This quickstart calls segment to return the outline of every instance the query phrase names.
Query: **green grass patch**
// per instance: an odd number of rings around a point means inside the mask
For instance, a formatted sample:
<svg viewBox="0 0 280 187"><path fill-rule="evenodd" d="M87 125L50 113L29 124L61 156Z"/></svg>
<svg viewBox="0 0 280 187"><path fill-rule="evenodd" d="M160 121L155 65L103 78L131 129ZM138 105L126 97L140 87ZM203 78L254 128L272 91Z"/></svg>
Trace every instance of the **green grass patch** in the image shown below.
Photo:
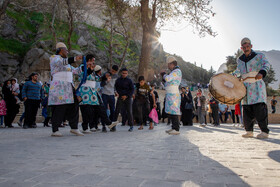
<svg viewBox="0 0 280 187"><path fill-rule="evenodd" d="M0 51L2 51L6 52L10 54L15 54L21 56L19 57L23 57L27 52L30 49L31 45L32 44L25 44L18 41L14 39L5 39L1 37L0 38Z"/></svg>
<svg viewBox="0 0 280 187"><path fill-rule="evenodd" d="M31 20L29 20L29 15L25 12L16 12L11 10L7 10L6 12L8 16L16 20L17 21L16 26L18 30L28 30L34 33L36 33L37 32L36 25L31 22Z"/></svg>

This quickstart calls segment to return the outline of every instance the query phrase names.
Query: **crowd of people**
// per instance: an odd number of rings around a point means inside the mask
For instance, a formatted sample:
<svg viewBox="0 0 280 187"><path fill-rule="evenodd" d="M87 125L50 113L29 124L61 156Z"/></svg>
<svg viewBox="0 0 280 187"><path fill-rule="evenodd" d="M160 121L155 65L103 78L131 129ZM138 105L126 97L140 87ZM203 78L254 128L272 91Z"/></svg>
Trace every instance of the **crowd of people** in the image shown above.
<svg viewBox="0 0 280 187"><path fill-rule="evenodd" d="M149 130L153 129L160 118L163 122L167 117L168 121L167 124L172 123L171 128L165 132L171 135L179 135L180 123L184 126L192 126L194 117L199 122L201 127L205 127L207 123L207 113L209 123L218 126L222 123L228 123L230 115L234 126L243 126L247 132L243 137L252 137L253 120L256 118L260 125L262 132L260 138L268 138L267 115L262 112L266 107L266 95L262 89L253 96L260 95L262 97L254 98L250 98L252 94L257 89L250 84L246 85L250 92L246 99L250 103L245 103L229 106L218 102L210 93L206 96L200 87L194 97L188 87L181 87L181 93L179 89L182 77L182 73L178 65L175 57L171 56L167 57L166 63L170 72L161 71L162 83L166 92L162 112L158 94L155 90L155 85L148 85L145 80L145 76L139 76L137 83L133 83L132 79L128 78L128 69L124 68L120 69L117 65L113 65L107 72L102 73L102 68L95 63L95 58L93 54L89 54L85 56L68 57L68 50L64 43L59 42L56 46L56 54L50 57L51 79L50 84L46 83L42 85L38 80L39 73L32 73L23 85L19 85L15 78L5 81L2 87L2 94L0 96L0 112L1 126L3 126L3 116L5 127L11 128L16 115L19 113L20 103L24 102L24 111L18 123L21 126L25 129L37 127L36 122L36 117L39 107L42 106L42 115L45 118L44 123L44 127L52 127L52 136L63 136L58 129L65 126L67 120L71 129L70 132L79 136L101 130L103 132L111 131L115 133L120 113L122 117L122 125L128 124L130 132L134 130L134 126L139 125L138 130L143 130L145 126L149 126ZM235 74L242 73L243 69L242 62L249 63L257 54L251 50L251 45L250 40L245 38L241 43L244 54L239 59L240 61ZM268 70L268 63L261 55L264 68L260 69L256 79L262 79ZM78 75L81 83L76 89L73 84L73 74ZM78 129L79 115L80 110L82 118L82 132ZM82 60L83 64L75 68L70 64ZM274 114L276 107L276 100L274 96L271 105ZM260 87L264 86L262 82L256 82ZM156 110L156 116L150 114ZM98 124L102 124L102 129L99 129ZM242 118L242 110L244 113Z"/></svg>

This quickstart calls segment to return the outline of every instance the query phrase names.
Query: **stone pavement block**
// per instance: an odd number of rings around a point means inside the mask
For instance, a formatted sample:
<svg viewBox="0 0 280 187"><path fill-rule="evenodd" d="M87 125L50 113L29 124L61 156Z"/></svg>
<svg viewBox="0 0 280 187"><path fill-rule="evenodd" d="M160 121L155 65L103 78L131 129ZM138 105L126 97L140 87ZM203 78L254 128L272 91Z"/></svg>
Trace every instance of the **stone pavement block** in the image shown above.
<svg viewBox="0 0 280 187"><path fill-rule="evenodd" d="M31 187L37 184L37 182L30 181L26 182L20 182L12 181L8 181L6 182L0 183L0 186L3 187Z"/></svg>
<svg viewBox="0 0 280 187"><path fill-rule="evenodd" d="M15 181L19 182L24 181L29 181L33 178L41 175L45 173L41 172L35 171L25 171L19 170L19 171L11 173L4 175L1 176L4 178L5 178L10 181Z"/></svg>
<svg viewBox="0 0 280 187"><path fill-rule="evenodd" d="M32 187L78 187L74 185L76 184L64 183L38 183L40 184L36 184L36 185Z"/></svg>
<svg viewBox="0 0 280 187"><path fill-rule="evenodd" d="M44 167L45 168L40 169L40 171L45 172L67 172L67 171L75 168L77 166L73 165L61 164L55 164L57 165L52 165Z"/></svg>
<svg viewBox="0 0 280 187"><path fill-rule="evenodd" d="M182 187L183 182L181 181L171 181L155 180L147 180L138 187Z"/></svg>
<svg viewBox="0 0 280 187"><path fill-rule="evenodd" d="M10 173L17 171L14 169L2 168L1 166L0 171L0 176Z"/></svg>
<svg viewBox="0 0 280 187"><path fill-rule="evenodd" d="M74 176L73 174L62 172L49 172L45 173L30 179L28 180L41 182L45 183L50 182L52 183L57 182L64 182L68 179Z"/></svg>
<svg viewBox="0 0 280 187"><path fill-rule="evenodd" d="M197 183L201 183L204 176L204 175L200 173L198 175L198 173L182 171L178 170L174 170L172 171L168 171L166 176L165 179L171 181L177 180L178 181L195 181Z"/></svg>
<svg viewBox="0 0 280 187"><path fill-rule="evenodd" d="M150 179L164 179L166 177L167 171L168 170L148 170L143 169L139 170L134 173L133 174L132 176L141 178Z"/></svg>
<svg viewBox="0 0 280 187"><path fill-rule="evenodd" d="M93 165L88 164L90 165L86 166L78 166L74 168L67 171L69 173L77 175L78 174L82 175L85 174L99 174L103 172L103 171L107 169L105 168L100 168Z"/></svg>
<svg viewBox="0 0 280 187"><path fill-rule="evenodd" d="M107 179L98 185L98 186L105 187L130 187L139 186L144 180L139 178L133 177L127 177L117 176L113 176L108 178Z"/></svg>
<svg viewBox="0 0 280 187"><path fill-rule="evenodd" d="M99 184L99 183L109 177L106 177L94 174L79 174L75 176L66 181L66 182L77 185L78 186L95 186Z"/></svg>
<svg viewBox="0 0 280 187"><path fill-rule="evenodd" d="M133 175L137 170L133 169L118 169L106 168L101 172L100 171L99 175L104 176L119 176L128 177Z"/></svg>

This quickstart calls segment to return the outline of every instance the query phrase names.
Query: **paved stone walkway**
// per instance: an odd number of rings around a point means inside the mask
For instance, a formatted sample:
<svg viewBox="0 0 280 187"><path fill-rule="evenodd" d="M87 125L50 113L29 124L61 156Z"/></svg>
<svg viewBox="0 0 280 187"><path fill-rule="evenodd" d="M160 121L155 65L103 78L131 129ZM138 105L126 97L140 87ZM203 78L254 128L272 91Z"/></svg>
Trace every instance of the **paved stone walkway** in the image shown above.
<svg viewBox="0 0 280 187"><path fill-rule="evenodd" d="M51 128L44 128L40 123L38 129L0 129L0 186L7 187L14 186L25 187L91 187L95 186L122 187L165 187L204 186L208 187L231 186L280 186L280 125L270 125L271 133L268 140L244 139L240 136L245 130L224 124L220 127L211 127L201 128L196 124L192 127L181 127L181 135L175 136L166 135L165 131L168 127L164 124L158 125L153 131L146 128L142 131L127 132L128 127L117 126L117 132L102 133L98 132L82 137L71 135L68 127L61 130L65 137L50 137ZM256 128L256 134L260 131Z"/></svg>

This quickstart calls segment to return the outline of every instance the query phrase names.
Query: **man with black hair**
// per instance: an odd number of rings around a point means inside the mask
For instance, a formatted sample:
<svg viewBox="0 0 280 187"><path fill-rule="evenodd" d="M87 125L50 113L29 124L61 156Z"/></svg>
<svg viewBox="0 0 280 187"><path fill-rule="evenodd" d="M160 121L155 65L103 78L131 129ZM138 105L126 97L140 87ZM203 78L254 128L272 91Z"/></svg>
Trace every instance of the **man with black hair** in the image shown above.
<svg viewBox="0 0 280 187"><path fill-rule="evenodd" d="M56 55L52 55L50 58L50 66L51 70L52 80L50 84L48 105L52 107L52 132L53 130L52 136L56 136L59 137L63 136L59 131L58 127L63 121L65 117L69 122L71 128L70 132L78 136L83 136L84 134L80 132L78 128L79 110L79 98L75 94L75 90L73 86L73 74L78 74L81 72L80 68L74 68L71 64L77 61L82 59L82 56L79 56L68 58L68 50L65 44L61 42L56 44Z"/></svg>
<svg viewBox="0 0 280 187"><path fill-rule="evenodd" d="M113 121L115 110L115 83L118 77L118 75L117 75L119 67L117 65L113 65L110 71L107 72L102 76L101 81L102 93L102 97L103 103L106 109L109 107L110 112L110 116L109 117L111 121ZM104 122L102 122L102 125L104 125Z"/></svg>
<svg viewBox="0 0 280 187"><path fill-rule="evenodd" d="M37 126L35 122L36 122L36 117L39 106L40 108L40 103L43 98L41 85L40 84L38 81L38 73L32 73L30 77L31 77L31 80L26 82L23 87L22 92L22 96L24 101L25 111L25 118L23 127L24 129L31 128L36 128Z"/></svg>
<svg viewBox="0 0 280 187"><path fill-rule="evenodd" d="M126 77L128 76L128 70L125 68L124 67L121 71L121 77L119 77L116 81L115 86L116 90L116 94L118 98L117 100L116 109L114 115L113 121L116 122L122 107L125 107L127 111L128 119L128 125L130 126L129 130L130 132L133 131L133 124L132 105L133 100L132 96L134 92L134 86L133 82L130 78ZM114 131L116 130L116 123L114 123L108 127L111 129Z"/></svg>

